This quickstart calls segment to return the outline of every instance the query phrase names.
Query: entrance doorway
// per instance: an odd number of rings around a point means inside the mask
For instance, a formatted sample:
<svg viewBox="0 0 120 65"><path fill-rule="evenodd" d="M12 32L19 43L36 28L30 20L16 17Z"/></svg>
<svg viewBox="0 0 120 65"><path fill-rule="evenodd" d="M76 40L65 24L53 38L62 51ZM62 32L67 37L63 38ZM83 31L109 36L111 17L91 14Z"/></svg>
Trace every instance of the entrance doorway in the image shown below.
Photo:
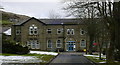
<svg viewBox="0 0 120 65"><path fill-rule="evenodd" d="M75 41L67 41L66 44L66 51L75 51L76 46L75 45Z"/></svg>

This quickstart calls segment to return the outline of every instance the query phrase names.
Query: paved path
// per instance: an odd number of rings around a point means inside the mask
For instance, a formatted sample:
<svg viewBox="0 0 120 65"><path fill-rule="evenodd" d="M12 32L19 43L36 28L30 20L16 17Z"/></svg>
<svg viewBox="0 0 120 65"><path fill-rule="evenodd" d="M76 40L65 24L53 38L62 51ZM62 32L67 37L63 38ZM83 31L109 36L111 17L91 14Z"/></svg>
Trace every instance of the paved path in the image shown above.
<svg viewBox="0 0 120 65"><path fill-rule="evenodd" d="M76 52L62 52L64 53L60 53L49 65L94 65L96 64L92 64L94 63L92 62L85 57L81 54Z"/></svg>

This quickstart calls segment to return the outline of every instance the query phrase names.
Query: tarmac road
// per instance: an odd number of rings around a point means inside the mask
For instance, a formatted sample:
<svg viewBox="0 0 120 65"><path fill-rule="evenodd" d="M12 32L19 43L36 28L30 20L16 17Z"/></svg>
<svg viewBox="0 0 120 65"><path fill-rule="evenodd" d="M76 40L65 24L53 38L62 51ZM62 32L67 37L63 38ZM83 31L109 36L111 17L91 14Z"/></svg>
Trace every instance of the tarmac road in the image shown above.
<svg viewBox="0 0 120 65"><path fill-rule="evenodd" d="M95 65L95 63L94 63L86 58L86 57L83 56L82 53L78 52L80 53L76 52L63 52L61 53L54 59L48 64L51 65Z"/></svg>

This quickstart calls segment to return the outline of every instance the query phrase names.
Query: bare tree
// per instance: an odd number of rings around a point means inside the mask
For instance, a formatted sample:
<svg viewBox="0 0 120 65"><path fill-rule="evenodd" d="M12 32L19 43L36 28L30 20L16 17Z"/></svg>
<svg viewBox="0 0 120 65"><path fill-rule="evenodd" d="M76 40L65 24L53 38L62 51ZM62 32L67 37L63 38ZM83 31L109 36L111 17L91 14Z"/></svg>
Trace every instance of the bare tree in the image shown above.
<svg viewBox="0 0 120 65"><path fill-rule="evenodd" d="M65 10L70 14L68 15L72 15L78 18L83 19L83 20L86 24L88 26L86 26L88 34L90 38L89 48L88 52L89 50L89 54L92 54L92 48L93 44L96 31L96 20L95 20L97 13L96 9L95 9L93 4L94 4L94 2L92 3L88 2L74 1L68 1L70 2L66 4L68 5L63 9Z"/></svg>
<svg viewBox="0 0 120 65"><path fill-rule="evenodd" d="M49 13L48 17L51 19L56 19L61 18L61 16L58 12L57 14L54 10L51 10Z"/></svg>
<svg viewBox="0 0 120 65"><path fill-rule="evenodd" d="M101 41L102 41L100 45L99 43L100 48L100 52L105 38L108 38L110 43L109 43L107 55L107 62L113 62L114 58L114 52L116 45L118 49L119 42L120 43L118 39L120 38L119 34L118 36L119 31L117 31L120 25L118 21L119 20L118 16L120 17L118 14L120 11L120 4L119 6L118 2L116 6L112 4L116 2L112 2L111 0L106 0L103 2L81 2L77 0L71 1L73 0L69 0L69 3L71 3L66 6L68 7L63 9L67 10L70 14L71 15L73 15L80 18L80 17L84 17L82 18L86 17L91 18L92 21L93 16L92 14L91 16L92 10L88 9L91 8L92 5L93 9L96 9L97 11L97 17L98 17L103 20L99 23L103 23L105 26L106 27L102 27L98 30L104 32L106 31L102 30L102 28L105 29L107 29L108 34L102 33L100 34L96 34L99 36L98 41L100 37L101 39L102 37ZM94 31L92 32L87 32L92 35L92 34L97 33ZM91 29L90 29L87 31L94 29L92 26ZM118 15L116 18L115 14ZM111 36L107 36L109 34ZM90 44L91 46L92 41ZM94 22L91 22L91 24L92 23ZM114 12L114 16L113 14ZM88 21L90 22L90 20ZM93 35L94 37L95 35ZM105 34L106 36L104 36ZM117 42L117 46L116 44Z"/></svg>

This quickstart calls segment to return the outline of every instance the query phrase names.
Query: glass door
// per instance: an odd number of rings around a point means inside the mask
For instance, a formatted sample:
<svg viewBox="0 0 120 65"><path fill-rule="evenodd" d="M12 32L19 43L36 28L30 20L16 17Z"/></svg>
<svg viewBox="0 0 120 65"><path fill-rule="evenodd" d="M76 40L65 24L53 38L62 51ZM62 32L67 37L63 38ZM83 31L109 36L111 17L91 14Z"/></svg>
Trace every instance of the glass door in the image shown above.
<svg viewBox="0 0 120 65"><path fill-rule="evenodd" d="M76 42L67 42L66 45L66 51L75 51L75 46L76 48L75 43Z"/></svg>

